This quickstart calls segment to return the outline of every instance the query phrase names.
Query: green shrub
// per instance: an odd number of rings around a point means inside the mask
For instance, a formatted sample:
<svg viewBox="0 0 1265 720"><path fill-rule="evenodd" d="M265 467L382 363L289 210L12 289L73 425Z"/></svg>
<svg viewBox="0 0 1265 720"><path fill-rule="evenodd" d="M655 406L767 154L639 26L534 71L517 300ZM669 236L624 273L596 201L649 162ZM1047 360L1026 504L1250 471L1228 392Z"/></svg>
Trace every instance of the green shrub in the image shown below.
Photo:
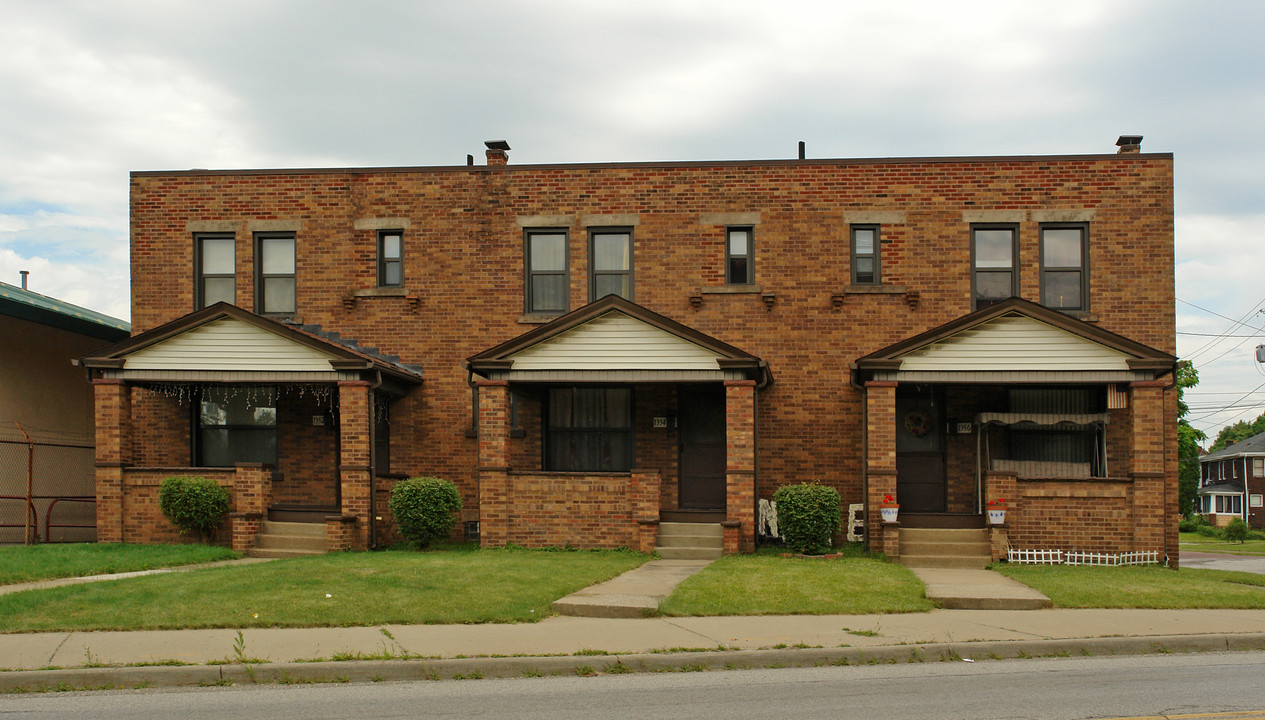
<svg viewBox="0 0 1265 720"><path fill-rule="evenodd" d="M198 533L204 542L210 541L224 514L228 512L230 500L230 492L213 480L198 476L170 476L162 481L159 498L161 511L170 522L182 531Z"/></svg>
<svg viewBox="0 0 1265 720"><path fill-rule="evenodd" d="M796 552L813 555L827 553L831 549L833 535L839 531L841 523L841 507L839 494L835 489L821 485L801 484L781 487L775 494L779 529L788 547Z"/></svg>
<svg viewBox="0 0 1265 720"><path fill-rule="evenodd" d="M1179 523L1179 532L1198 532L1201 527L1210 527L1210 524L1206 516L1199 514L1195 514L1183 519Z"/></svg>
<svg viewBox="0 0 1265 720"><path fill-rule="evenodd" d="M1222 532L1224 539L1228 542L1237 542L1242 543L1246 540L1248 532L1248 525L1239 517L1235 517L1224 527Z"/></svg>
<svg viewBox="0 0 1265 720"><path fill-rule="evenodd" d="M1200 536L1217 538L1222 536L1221 533L1217 527L1210 525L1200 525L1195 530Z"/></svg>
<svg viewBox="0 0 1265 720"><path fill-rule="evenodd" d="M389 504L402 535L424 547L434 542L449 538L456 519L456 513L462 509L461 495L451 482L436 477L416 477L400 481L392 491Z"/></svg>

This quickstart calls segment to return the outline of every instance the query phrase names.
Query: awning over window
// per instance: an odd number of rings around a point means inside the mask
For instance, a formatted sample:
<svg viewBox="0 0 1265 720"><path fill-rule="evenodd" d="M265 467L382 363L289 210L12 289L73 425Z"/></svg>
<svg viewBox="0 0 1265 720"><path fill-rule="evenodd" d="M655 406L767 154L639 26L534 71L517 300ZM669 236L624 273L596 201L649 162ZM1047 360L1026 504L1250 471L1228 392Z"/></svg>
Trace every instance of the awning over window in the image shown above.
<svg viewBox="0 0 1265 720"><path fill-rule="evenodd" d="M975 421L977 425L1001 425L1010 426L1021 425L1052 426L1105 426L1109 420L1109 413L1064 414L1046 413L1010 413L988 412L976 414Z"/></svg>

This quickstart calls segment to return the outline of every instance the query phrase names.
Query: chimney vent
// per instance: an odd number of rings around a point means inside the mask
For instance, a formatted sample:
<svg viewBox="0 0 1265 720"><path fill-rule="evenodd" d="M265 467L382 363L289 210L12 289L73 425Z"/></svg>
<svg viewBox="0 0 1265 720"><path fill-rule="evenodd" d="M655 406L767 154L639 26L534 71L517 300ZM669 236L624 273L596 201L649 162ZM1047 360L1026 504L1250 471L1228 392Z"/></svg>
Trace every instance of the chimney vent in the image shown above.
<svg viewBox="0 0 1265 720"><path fill-rule="evenodd" d="M511 148L505 140L490 140L485 142L487 163L490 166L503 166L508 164L508 152Z"/></svg>
<svg viewBox="0 0 1265 720"><path fill-rule="evenodd" d="M806 146L805 141L798 141L798 159L803 161L806 157Z"/></svg>
<svg viewBox="0 0 1265 720"><path fill-rule="evenodd" d="M28 289L28 277L31 271L25 270L21 270L19 271L21 278L20 285L23 290Z"/></svg>
<svg viewBox="0 0 1265 720"><path fill-rule="evenodd" d="M1120 135L1115 145L1119 146L1118 154L1125 154L1140 153L1140 149L1143 135Z"/></svg>

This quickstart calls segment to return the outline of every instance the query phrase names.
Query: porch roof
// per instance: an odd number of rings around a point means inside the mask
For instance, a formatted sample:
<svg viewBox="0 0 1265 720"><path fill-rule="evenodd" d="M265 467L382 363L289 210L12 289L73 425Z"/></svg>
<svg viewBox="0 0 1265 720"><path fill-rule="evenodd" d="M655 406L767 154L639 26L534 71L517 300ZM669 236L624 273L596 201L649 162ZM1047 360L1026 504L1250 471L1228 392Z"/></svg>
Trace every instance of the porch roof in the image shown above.
<svg viewBox="0 0 1265 720"><path fill-rule="evenodd" d="M857 371L875 378L906 380L955 382L968 381L1054 382L1086 381L1117 382L1146 379L1171 371L1177 362L1176 357L1078 319L1020 298L1010 298L859 358L854 365Z"/></svg>
<svg viewBox="0 0 1265 720"><path fill-rule="evenodd" d="M772 380L768 366L760 358L615 295L610 295L517 337L468 358L467 365L471 371L492 379L544 382L674 382L752 379L764 384Z"/></svg>
<svg viewBox="0 0 1265 720"><path fill-rule="evenodd" d="M1237 494L1241 495L1244 491L1242 485L1236 482L1223 482L1198 488L1197 493L1199 495Z"/></svg>
<svg viewBox="0 0 1265 720"><path fill-rule="evenodd" d="M381 373L383 379L397 386L418 385L422 380L420 368L402 363L398 358L383 354L315 326L292 325L267 318L226 303L217 303L78 359L78 364L109 376L129 380L163 382L333 381L360 377L365 372Z"/></svg>

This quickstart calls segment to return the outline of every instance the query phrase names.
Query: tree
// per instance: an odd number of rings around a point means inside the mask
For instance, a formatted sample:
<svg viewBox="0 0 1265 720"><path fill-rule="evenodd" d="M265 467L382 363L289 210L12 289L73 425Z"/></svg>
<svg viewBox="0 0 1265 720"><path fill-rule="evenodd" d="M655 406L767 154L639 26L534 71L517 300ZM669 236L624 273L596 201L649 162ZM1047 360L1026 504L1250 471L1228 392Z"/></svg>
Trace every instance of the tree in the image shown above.
<svg viewBox="0 0 1265 720"><path fill-rule="evenodd" d="M1197 385L1199 381L1197 370L1188 362L1177 365L1176 378L1178 390L1178 451L1179 473L1179 513L1189 515L1194 512L1196 495L1200 473L1199 455L1200 451L1200 442L1208 440L1205 433L1191 426L1185 418L1189 411L1189 407L1183 398L1184 390Z"/></svg>
<svg viewBox="0 0 1265 720"><path fill-rule="evenodd" d="M1214 452L1223 448L1234 442L1238 442L1256 435L1265 432L1265 412L1249 423L1241 420L1236 422L1221 429L1209 451Z"/></svg>

